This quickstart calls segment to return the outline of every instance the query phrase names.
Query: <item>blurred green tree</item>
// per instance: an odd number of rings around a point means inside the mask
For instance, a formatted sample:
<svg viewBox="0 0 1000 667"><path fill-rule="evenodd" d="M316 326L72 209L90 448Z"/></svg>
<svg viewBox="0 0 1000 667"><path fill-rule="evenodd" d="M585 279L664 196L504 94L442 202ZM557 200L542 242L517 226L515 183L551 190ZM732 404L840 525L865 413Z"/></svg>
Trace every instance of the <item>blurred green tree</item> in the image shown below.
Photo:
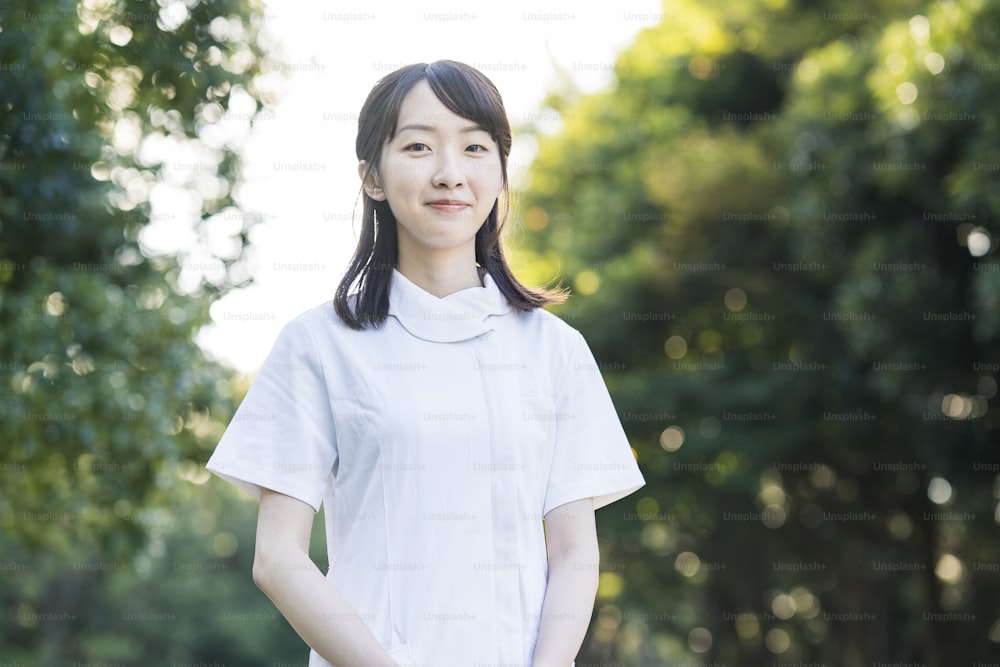
<svg viewBox="0 0 1000 667"><path fill-rule="evenodd" d="M245 260L248 232L255 218L240 208L240 150L252 124L272 101L278 66L257 0L75 2L74 0L12 1L0 6L0 402L0 559L3 572L0 654L4 660L38 665L122 661L132 664L221 658L249 666L261 645L301 645L283 620L274 621L265 598L247 584L253 519L246 517L230 531L213 525L221 497L188 490L208 477L201 465L231 415L240 387L231 370L205 358L193 337L209 320L209 306L228 290L249 281ZM145 235L151 227L196 240L179 253L164 252ZM222 617L223 609L269 621L263 624Z"/></svg>
<svg viewBox="0 0 1000 667"><path fill-rule="evenodd" d="M144 541L142 524L133 518L163 503L173 484L194 474L232 409L228 369L207 360L192 338L209 320L209 306L230 288L248 282L243 253L253 218L239 209L239 150L255 116L271 101L266 79L276 72L257 0L215 0L196 3L140 1L103 3L47 0L6 2L0 9L0 346L2 465L0 469L0 526L13 541L33 548L68 549L90 544L113 556L125 553ZM180 255L162 253L143 236L151 225L198 239ZM155 213L153 201L182 203Z"/></svg>
<svg viewBox="0 0 1000 667"><path fill-rule="evenodd" d="M74 553L41 552L11 540L9 535L0 534L1 572L5 585L0 588L0 605L6 622L0 623L0 651L6 664L34 665L81 664L219 664L252 667L273 667L275 656L303 655L302 642L269 600L249 582L258 504L241 492L207 483L210 475L205 471L173 488L169 506L146 509L138 519L149 538L143 546L120 560L81 545ZM322 566L326 560L321 511L315 518L312 557Z"/></svg>
<svg viewBox="0 0 1000 667"><path fill-rule="evenodd" d="M900 661L931 665L969 663L994 655L1000 640L997 520L997 395L1000 264L996 263L998 139L997 3L822 3L806 6L759 1L692 3L665 3L662 23L645 31L618 57L613 88L591 96L554 95L547 103L564 117L560 132L542 136L520 203L527 235L517 252L528 278L542 282L561 272L578 295L558 311L591 340L650 485L628 506L600 513L604 560L597 614L581 661L649 665L710 663L867 665Z"/></svg>

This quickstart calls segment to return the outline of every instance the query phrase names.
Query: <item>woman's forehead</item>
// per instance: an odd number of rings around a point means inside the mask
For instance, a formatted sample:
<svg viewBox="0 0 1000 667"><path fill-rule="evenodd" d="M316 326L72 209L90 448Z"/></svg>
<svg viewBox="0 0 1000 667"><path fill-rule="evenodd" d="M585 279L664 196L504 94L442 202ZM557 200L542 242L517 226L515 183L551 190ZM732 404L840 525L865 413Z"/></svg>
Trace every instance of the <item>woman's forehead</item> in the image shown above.
<svg viewBox="0 0 1000 667"><path fill-rule="evenodd" d="M397 134L407 128L412 128L426 131L445 130L472 131L486 131L475 122L454 113L435 94L426 80L422 80L413 86L403 99L397 120Z"/></svg>

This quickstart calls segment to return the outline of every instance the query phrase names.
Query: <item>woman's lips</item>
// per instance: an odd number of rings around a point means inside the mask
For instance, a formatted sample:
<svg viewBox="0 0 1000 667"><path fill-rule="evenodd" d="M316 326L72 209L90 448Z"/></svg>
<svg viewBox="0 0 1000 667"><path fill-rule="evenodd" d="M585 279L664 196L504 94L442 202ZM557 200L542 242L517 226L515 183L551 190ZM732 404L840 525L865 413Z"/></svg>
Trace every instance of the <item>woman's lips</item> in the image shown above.
<svg viewBox="0 0 1000 667"><path fill-rule="evenodd" d="M455 212L460 211L468 207L470 205L464 202L448 201L439 201L429 202L428 205L438 210L446 212Z"/></svg>

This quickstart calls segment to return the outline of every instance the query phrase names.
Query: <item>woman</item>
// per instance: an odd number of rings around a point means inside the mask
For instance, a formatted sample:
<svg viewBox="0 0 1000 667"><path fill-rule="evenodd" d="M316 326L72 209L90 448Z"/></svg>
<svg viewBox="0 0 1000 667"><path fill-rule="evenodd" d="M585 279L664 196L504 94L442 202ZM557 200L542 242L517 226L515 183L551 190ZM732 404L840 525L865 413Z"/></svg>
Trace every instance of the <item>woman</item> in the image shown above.
<svg viewBox="0 0 1000 667"><path fill-rule="evenodd" d="M599 572L594 509L631 493L644 483L590 350L578 332L540 307L561 297L522 286L507 267L500 241L500 198L506 199L510 128L499 92L485 76L462 63L442 61L405 67L379 80L362 108L356 145L364 200L364 219L357 251L334 299L287 324L206 467L261 499L252 577L312 649L309 666L425 665L435 667L482 665L567 666L573 662L590 620ZM307 556L313 513L324 504L330 570L325 577Z"/></svg>

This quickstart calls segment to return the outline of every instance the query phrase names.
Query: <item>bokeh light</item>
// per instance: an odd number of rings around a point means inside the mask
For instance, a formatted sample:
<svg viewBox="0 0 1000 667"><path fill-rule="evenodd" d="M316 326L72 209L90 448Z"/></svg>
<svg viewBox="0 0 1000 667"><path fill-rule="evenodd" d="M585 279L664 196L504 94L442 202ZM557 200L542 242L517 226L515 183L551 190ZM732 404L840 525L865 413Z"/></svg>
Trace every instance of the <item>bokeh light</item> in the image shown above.
<svg viewBox="0 0 1000 667"><path fill-rule="evenodd" d="M688 347L687 341L681 336L677 335L673 335L666 340L664 347L667 356L675 360L681 359L686 355Z"/></svg>
<svg viewBox="0 0 1000 667"><path fill-rule="evenodd" d="M688 636L688 644L691 650L697 653L704 653L711 649L713 641L711 632L707 629L702 627L691 629Z"/></svg>
<svg viewBox="0 0 1000 667"><path fill-rule="evenodd" d="M944 582L950 584L956 584L962 579L964 572L964 568L961 561L955 555L946 553L941 556L938 560L935 569L935 575Z"/></svg>
<svg viewBox="0 0 1000 667"><path fill-rule="evenodd" d="M746 307L748 299L746 293L741 288L735 287L728 290L724 297L724 302L727 309L734 312L738 312L742 310Z"/></svg>
<svg viewBox="0 0 1000 667"><path fill-rule="evenodd" d="M684 432L682 428L676 425L672 425L663 430L659 438L661 447L666 451L671 452L675 451L683 445L684 441Z"/></svg>
<svg viewBox="0 0 1000 667"><path fill-rule="evenodd" d="M787 651L791 645L791 638L786 630L780 628L773 628L765 634L765 645L770 652L776 654L781 654Z"/></svg>
<svg viewBox="0 0 1000 667"><path fill-rule="evenodd" d="M933 502L940 505L947 503L952 499L952 487L948 481L941 477L933 477L928 484L927 496Z"/></svg>

